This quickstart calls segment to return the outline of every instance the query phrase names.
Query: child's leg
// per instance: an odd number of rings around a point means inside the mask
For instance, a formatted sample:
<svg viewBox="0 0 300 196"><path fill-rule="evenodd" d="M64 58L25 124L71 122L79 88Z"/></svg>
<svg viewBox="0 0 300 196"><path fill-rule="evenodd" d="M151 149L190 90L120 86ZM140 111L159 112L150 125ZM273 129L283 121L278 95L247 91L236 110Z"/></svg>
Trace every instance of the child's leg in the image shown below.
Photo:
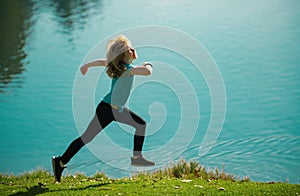
<svg viewBox="0 0 300 196"><path fill-rule="evenodd" d="M83 146L89 142L102 130L101 127L100 125L99 127L99 122L97 117L96 114L88 126L86 130L82 136L72 141L72 142L67 149L63 155L62 154L61 161L65 164L67 164L71 159Z"/></svg>
<svg viewBox="0 0 300 196"><path fill-rule="evenodd" d="M99 133L109 124L114 120L110 105L102 102L98 105L96 112L96 114L92 120L89 124L85 132L71 143L63 155L62 154L61 160L63 164L67 164L71 159L83 146L91 141Z"/></svg>
<svg viewBox="0 0 300 196"><path fill-rule="evenodd" d="M146 122L139 116L133 112L126 108L124 108L122 112L116 111L118 110L113 110L115 121L129 125L135 128L134 141L133 139L134 144L133 149L133 154L134 156L138 156L142 155L142 150L144 141L146 126Z"/></svg>

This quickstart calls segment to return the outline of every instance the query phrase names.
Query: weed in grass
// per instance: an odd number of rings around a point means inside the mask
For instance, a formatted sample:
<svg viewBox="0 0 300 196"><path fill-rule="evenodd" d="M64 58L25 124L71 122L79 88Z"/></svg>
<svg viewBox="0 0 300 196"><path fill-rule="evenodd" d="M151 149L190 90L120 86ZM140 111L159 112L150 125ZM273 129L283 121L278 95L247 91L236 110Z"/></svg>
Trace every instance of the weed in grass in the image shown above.
<svg viewBox="0 0 300 196"><path fill-rule="evenodd" d="M230 174L225 173L224 165L223 165L221 173L218 168L214 170L205 171L207 170L197 162L193 161L189 162L187 162L183 159L182 159L180 160L169 167L164 169L160 169L151 174L159 177L166 176L170 177L181 178L198 178L208 180L208 179L219 180L228 180L235 181L234 176Z"/></svg>

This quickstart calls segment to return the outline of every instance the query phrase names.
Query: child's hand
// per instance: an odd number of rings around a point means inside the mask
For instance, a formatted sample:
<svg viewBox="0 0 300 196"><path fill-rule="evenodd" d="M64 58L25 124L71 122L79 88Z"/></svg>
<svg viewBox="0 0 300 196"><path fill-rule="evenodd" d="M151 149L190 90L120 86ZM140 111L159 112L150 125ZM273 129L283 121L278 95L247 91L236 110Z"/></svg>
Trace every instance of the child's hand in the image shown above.
<svg viewBox="0 0 300 196"><path fill-rule="evenodd" d="M80 68L80 70L83 76L84 75L88 72L88 67L84 65Z"/></svg>

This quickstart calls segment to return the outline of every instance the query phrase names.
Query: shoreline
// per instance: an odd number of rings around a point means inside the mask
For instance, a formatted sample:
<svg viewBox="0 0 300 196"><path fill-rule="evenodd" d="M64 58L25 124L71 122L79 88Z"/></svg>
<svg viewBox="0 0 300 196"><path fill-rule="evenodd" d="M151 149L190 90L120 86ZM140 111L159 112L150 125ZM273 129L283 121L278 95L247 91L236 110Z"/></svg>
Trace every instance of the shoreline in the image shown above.
<svg viewBox="0 0 300 196"><path fill-rule="evenodd" d="M172 166L167 168L155 170L154 172L141 172L130 177L125 177L116 179L107 177L103 172L97 173L93 176L89 177L81 173L76 173L72 175L62 176L62 183L55 183L54 178L51 172L40 169L25 173L17 176L0 174L0 195L34 195L39 194L52 195L54 194L65 195L126 195L178 194L181 195L206 194L237 194L260 195L266 194L279 195L296 195L300 194L300 184L291 184L287 182L255 182L246 177L242 179L237 179L232 175L224 172L224 166L220 171L217 167L213 170L207 170L197 162L188 162L181 160Z"/></svg>

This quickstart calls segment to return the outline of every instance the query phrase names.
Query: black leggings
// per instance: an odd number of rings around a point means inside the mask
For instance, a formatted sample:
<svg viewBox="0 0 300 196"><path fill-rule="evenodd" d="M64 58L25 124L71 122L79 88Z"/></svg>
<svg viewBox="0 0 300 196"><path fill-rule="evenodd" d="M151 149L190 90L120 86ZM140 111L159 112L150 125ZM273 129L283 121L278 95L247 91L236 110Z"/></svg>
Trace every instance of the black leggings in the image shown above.
<svg viewBox="0 0 300 196"><path fill-rule="evenodd" d="M143 146L146 126L146 122L143 119L133 112L126 108L121 112L111 107L111 105L102 101L97 107L95 116L89 124L85 132L71 143L63 155L62 154L61 161L66 165L76 153L86 144L92 141L94 137L104 129L108 125L113 121L114 121L129 125L135 128L134 141L133 155L136 156L141 155L142 148Z"/></svg>

